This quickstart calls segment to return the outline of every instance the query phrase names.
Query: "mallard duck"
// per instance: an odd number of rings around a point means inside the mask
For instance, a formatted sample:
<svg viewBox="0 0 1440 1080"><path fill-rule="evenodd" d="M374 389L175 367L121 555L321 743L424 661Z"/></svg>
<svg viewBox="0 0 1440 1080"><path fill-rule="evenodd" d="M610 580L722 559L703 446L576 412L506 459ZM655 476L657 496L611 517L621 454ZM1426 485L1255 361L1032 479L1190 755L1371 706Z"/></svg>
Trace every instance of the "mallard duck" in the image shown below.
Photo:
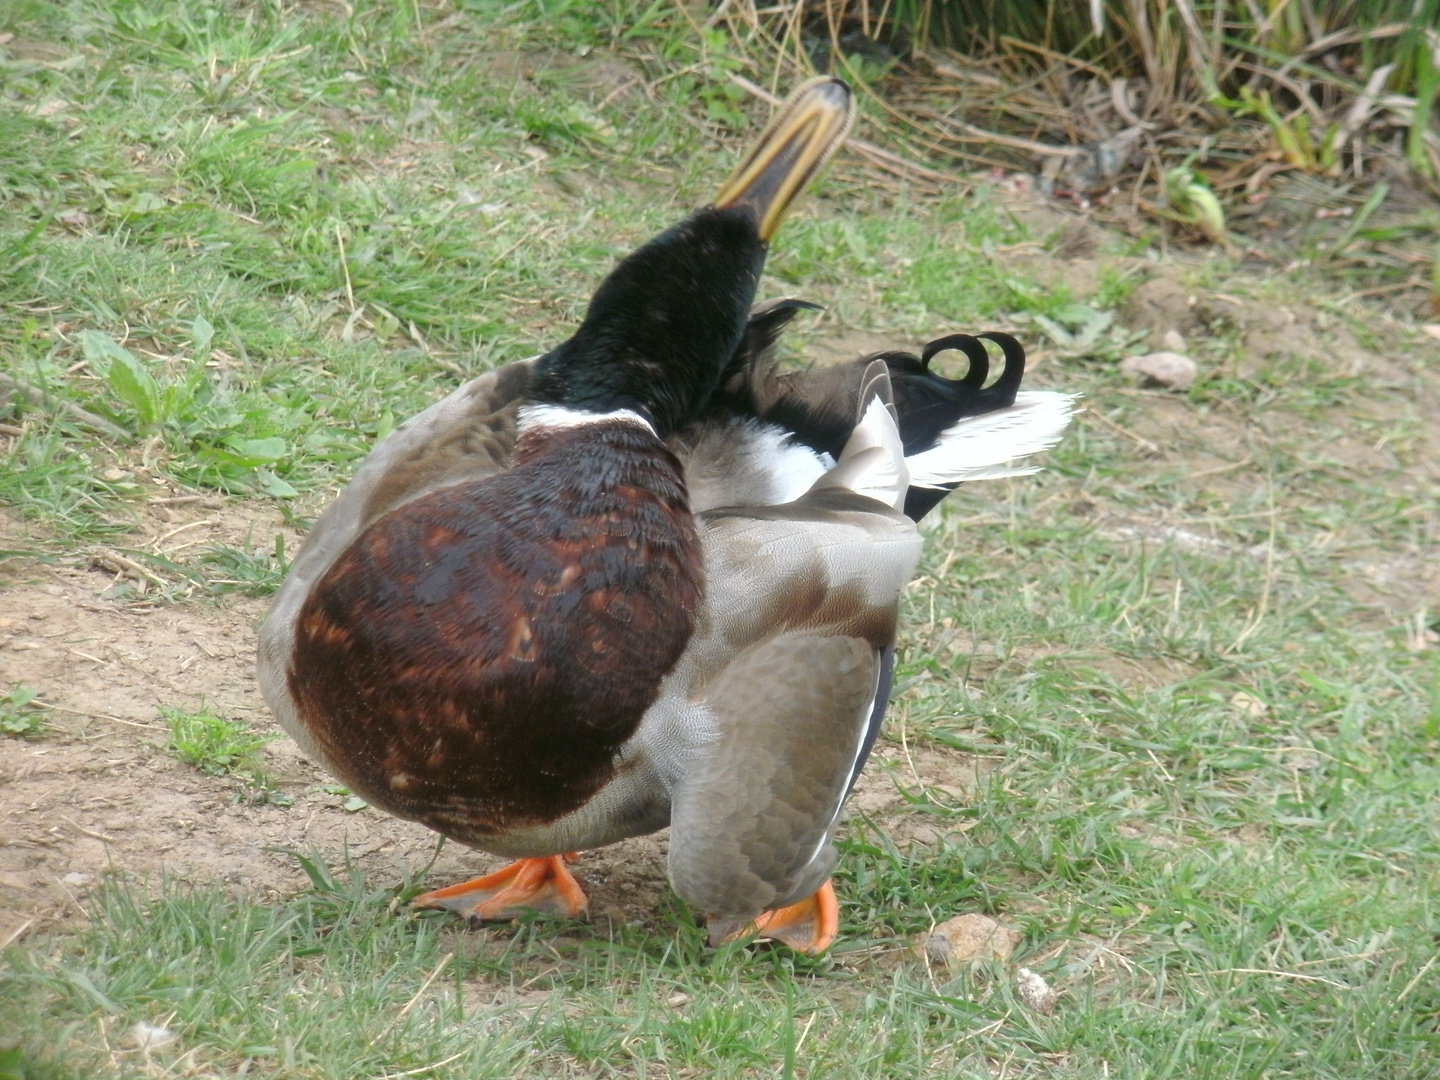
<svg viewBox="0 0 1440 1080"><path fill-rule="evenodd" d="M490 920L537 908L575 916L586 897L565 865L575 852L670 826L669 877L678 894L708 918L713 941L754 930L811 953L826 949L837 929L831 843L844 799L870 750L888 696L898 604L919 552L915 518L953 485L976 474L1015 472L1009 461L1054 443L1069 411L1064 395L1016 395L1024 352L1000 334L1006 372L987 390L985 346L965 335L932 344L921 358L892 353L801 376L779 375L768 357L775 336L803 302L787 300L751 309L765 249L794 197L842 141L852 113L848 88L822 77L797 90L714 201L624 259L598 289L577 333L550 353L479 377L393 431L364 460L348 489L319 517L261 629L258 674L268 704L301 747L374 806L515 862L501 871L417 898L417 903ZM933 353L952 346L972 358L966 379L950 381L926 370ZM1008 433L967 437L980 451L967 466L954 464L966 424L1006 428Z"/></svg>

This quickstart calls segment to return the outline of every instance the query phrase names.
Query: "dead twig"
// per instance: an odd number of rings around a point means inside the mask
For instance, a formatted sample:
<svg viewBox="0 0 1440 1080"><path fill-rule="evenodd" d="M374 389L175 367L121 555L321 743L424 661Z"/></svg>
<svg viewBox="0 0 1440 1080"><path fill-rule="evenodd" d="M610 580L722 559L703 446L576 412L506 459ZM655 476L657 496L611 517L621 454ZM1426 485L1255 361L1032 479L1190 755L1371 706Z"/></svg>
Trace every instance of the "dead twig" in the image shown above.
<svg viewBox="0 0 1440 1080"><path fill-rule="evenodd" d="M91 563L113 573L142 579L162 588L168 588L171 583L132 559L112 550L102 549L92 552Z"/></svg>
<svg viewBox="0 0 1440 1080"><path fill-rule="evenodd" d="M0 397L18 396L31 406L42 407L48 402L54 401L79 424L121 442L133 442L131 434L102 417L98 416L71 402L61 400L10 375L0 373Z"/></svg>

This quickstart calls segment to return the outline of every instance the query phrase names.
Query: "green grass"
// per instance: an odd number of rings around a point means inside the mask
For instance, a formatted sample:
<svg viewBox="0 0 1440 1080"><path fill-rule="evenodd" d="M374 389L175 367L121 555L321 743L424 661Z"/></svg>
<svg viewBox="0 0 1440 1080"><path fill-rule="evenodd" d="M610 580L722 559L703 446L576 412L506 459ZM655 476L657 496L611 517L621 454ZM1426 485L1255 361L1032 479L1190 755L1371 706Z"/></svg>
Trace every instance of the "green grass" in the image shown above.
<svg viewBox="0 0 1440 1080"><path fill-rule="evenodd" d="M206 707L194 712L171 708L161 708L168 731L165 749L181 761L211 776L237 776L257 787L267 787L270 783L261 766L260 749L278 736L255 731L243 722L223 717Z"/></svg>
<svg viewBox="0 0 1440 1080"><path fill-rule="evenodd" d="M272 902L201 885L108 878L86 925L32 934L0 960L0 1077L55 1078L174 1074L291 1078L380 1076L1266 1078L1440 1078L1440 895L1440 649L1414 647L1435 617L1420 598L1405 612L1357 587L1372 567L1433 557L1433 492L1421 480L1435 414L1423 396L1309 357L1245 357L1242 329L1218 324L1191 343L1203 376L1185 397L1137 396L1115 370L1131 335L1111 316L1137 282L1133 263L1102 267L1093 295L1038 283L1002 253L1032 237L987 193L930 200L876 186L846 163L780 235L761 292L814 298L828 311L797 324L793 348L848 325L915 342L958 328L1016 327L1046 356L1034 384L1084 391L1087 412L1038 476L964 489L927 532L919 583L907 594L898 689L876 774L904 794L900 812L854 818L843 834L841 944L820 961L741 945L712 950L678 900L641 925L532 922L480 932L405 907L420 881L362 878L337 851L297 855L314 888ZM284 545L259 536L172 562L125 547L125 533L156 480L313 515L377 437L470 375L559 340L614 257L703 199L727 168L741 104L723 75L741 62L664 5L358 3L340 7L39 0L0 8L0 56L0 353L7 371L43 397L0 401L1 502L31 519L35 553L80 561L100 539L173 584L147 603L273 592L288 566ZM910 945L935 922L971 910L998 916L1026 934L1015 958L1064 992L1049 1017L1018 1001L1009 967L952 972L924 963ZM166 710L172 753L277 801L257 757L266 736L211 711ZM1404 358L1397 334L1302 271L1234 284L1223 266L1194 271L1195 288L1252 290L1277 304L1312 296L1369 348ZM141 1021L178 1035L148 1060L124 1038ZM927 773L924 761L967 762L978 778L970 787ZM1384 462L1356 464L1353 447L1384 447ZM33 723L14 689L0 713Z"/></svg>

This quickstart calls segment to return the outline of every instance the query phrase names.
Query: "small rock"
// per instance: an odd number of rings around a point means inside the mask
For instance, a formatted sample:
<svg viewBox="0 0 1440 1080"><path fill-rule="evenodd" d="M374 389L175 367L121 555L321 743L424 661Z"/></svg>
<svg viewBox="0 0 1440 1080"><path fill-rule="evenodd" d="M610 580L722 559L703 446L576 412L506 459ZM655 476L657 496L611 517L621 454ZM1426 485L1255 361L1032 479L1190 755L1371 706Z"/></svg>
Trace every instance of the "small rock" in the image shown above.
<svg viewBox="0 0 1440 1080"><path fill-rule="evenodd" d="M76 888L84 887L92 883L94 879L91 875L78 872L71 872L64 875L61 879L62 883L68 886Z"/></svg>
<svg viewBox="0 0 1440 1080"><path fill-rule="evenodd" d="M1229 699L1231 705L1238 711L1247 715L1257 717L1264 716L1268 710L1267 704L1245 691L1238 691Z"/></svg>
<svg viewBox="0 0 1440 1080"><path fill-rule="evenodd" d="M691 996L681 991L675 991L670 994L667 999L667 1005L673 1008L677 1008L685 1005L691 1000Z"/></svg>
<svg viewBox="0 0 1440 1080"><path fill-rule="evenodd" d="M1440 324L1425 324L1419 327L1423 333L1440 342Z"/></svg>
<svg viewBox="0 0 1440 1080"><path fill-rule="evenodd" d="M179 1036L166 1027L141 1021L136 1023L121 1041L122 1047L137 1049L147 1052L175 1041Z"/></svg>
<svg viewBox="0 0 1440 1080"><path fill-rule="evenodd" d="M1043 1015L1048 1015L1053 1012L1059 996L1058 992L1048 984L1044 978L1027 968L1021 967L1017 973L1016 982L1017 994L1026 1006Z"/></svg>
<svg viewBox="0 0 1440 1080"><path fill-rule="evenodd" d="M923 941L924 954L934 961L942 961L952 968L986 959L1008 960L1023 937L1021 933L1004 926L989 917L978 914L968 914L953 918L936 926Z"/></svg>
<svg viewBox="0 0 1440 1080"><path fill-rule="evenodd" d="M1182 354L1186 352L1187 345L1184 336L1177 330L1172 328L1167 330L1162 334L1161 343L1164 349L1171 352Z"/></svg>
<svg viewBox="0 0 1440 1080"><path fill-rule="evenodd" d="M1139 356L1126 357L1121 364L1121 371L1144 384L1157 385L1176 391L1185 391L1194 383L1198 369L1194 361L1187 356L1176 352L1162 351Z"/></svg>

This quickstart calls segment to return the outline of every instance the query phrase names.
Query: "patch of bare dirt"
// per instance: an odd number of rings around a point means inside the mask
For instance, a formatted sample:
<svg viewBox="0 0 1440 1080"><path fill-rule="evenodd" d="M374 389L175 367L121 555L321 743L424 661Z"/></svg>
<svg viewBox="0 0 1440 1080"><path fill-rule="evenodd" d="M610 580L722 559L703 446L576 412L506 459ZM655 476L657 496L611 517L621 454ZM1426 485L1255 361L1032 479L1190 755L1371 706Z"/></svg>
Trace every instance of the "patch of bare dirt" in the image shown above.
<svg viewBox="0 0 1440 1080"><path fill-rule="evenodd" d="M1251 502L1258 508L1251 518L1274 512L1279 533L1309 546L1312 554L1343 559L1346 589L1360 603L1404 612L1440 602L1440 345L1390 317L1344 318L1314 297L1250 295L1189 285L1178 268L1166 265L1135 289L1119 316L1126 326L1145 333L1149 347L1165 347L1176 335L1196 345L1228 338L1236 343L1220 360L1200 354L1202 377L1235 379L1235 386L1249 385L1254 400L1218 401L1202 407L1190 397L1134 388L1124 424L1102 421L1100 425L1127 438L1141 463L1135 472L1166 472L1209 504ZM1177 543L1222 557L1265 552L1204 531L1205 524L1180 519L1172 521L1106 521L1108 536ZM1390 520L1344 520L1328 534L1306 521L1328 512L1356 491L1412 504Z"/></svg>

